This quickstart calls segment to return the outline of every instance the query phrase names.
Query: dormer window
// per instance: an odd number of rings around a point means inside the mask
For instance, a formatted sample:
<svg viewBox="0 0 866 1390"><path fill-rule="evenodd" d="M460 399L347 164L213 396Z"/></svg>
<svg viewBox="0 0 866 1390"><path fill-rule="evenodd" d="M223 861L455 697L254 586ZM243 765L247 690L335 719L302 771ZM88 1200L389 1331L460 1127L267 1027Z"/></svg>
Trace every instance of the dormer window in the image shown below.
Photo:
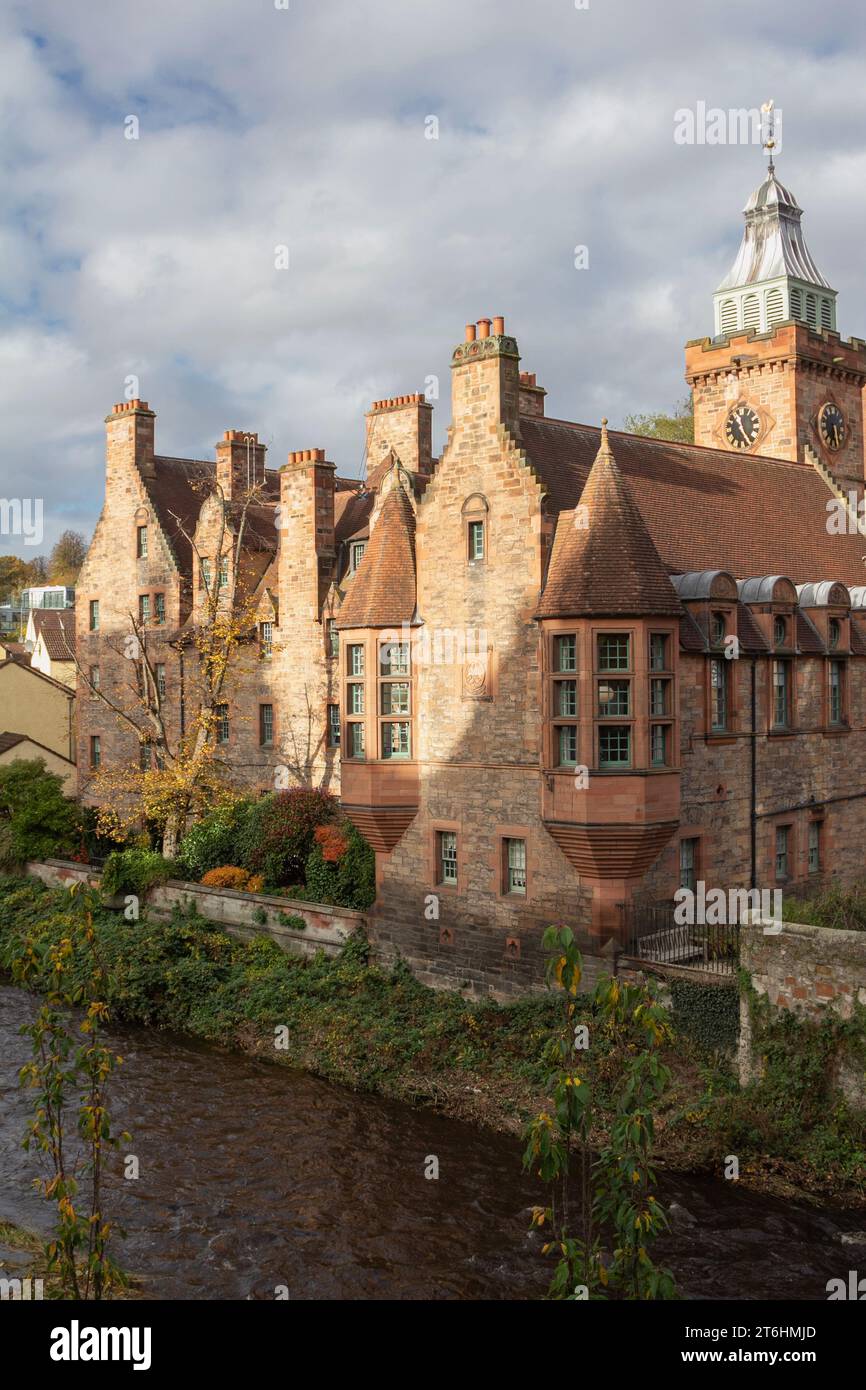
<svg viewBox="0 0 866 1390"><path fill-rule="evenodd" d="M366 541L356 541L351 543L350 548L350 572L354 573L360 564L366 551Z"/></svg>
<svg viewBox="0 0 866 1390"><path fill-rule="evenodd" d="M784 617L778 616L774 618L773 627L773 635L774 645L777 647L785 646L787 635L787 623Z"/></svg>
<svg viewBox="0 0 866 1390"><path fill-rule="evenodd" d="M830 618L828 625L828 643L831 650L835 650L839 644L841 636L841 624L839 620L835 618Z"/></svg>
<svg viewBox="0 0 866 1390"><path fill-rule="evenodd" d="M725 613L715 612L711 616L711 643L715 646L723 645L725 641L727 626Z"/></svg>

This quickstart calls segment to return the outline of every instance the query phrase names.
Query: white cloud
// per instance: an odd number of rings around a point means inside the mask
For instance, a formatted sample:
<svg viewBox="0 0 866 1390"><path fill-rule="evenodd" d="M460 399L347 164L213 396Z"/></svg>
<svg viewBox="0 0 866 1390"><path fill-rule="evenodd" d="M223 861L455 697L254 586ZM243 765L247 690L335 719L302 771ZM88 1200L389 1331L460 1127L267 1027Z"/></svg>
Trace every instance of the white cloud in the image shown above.
<svg viewBox="0 0 866 1390"><path fill-rule="evenodd" d="M666 407L684 395L682 341L711 330L711 294L740 240L740 209L762 172L759 150L675 146L672 115L700 99L726 108L757 105L770 94L785 113L783 171L806 210L807 236L821 268L838 288L844 330L866 334L866 295L859 275L866 120L863 11L854 0L816 7L791 0L781 25L742 0L715 9L685 1L608 0L577 12L567 0L437 0L435 7L396 0L292 0L289 12L236 0L90 0L86 6L40 0L7 7L0 32L0 143L5 197L0 222L0 297L9 314L0 347L0 393L8 439L2 493L37 476L48 499L47 542L67 524L89 530L100 506L103 471L102 419L132 371L158 415L157 443L164 452L208 455L226 426L258 428L279 464L289 448L324 446L345 473L357 469L363 446L363 410L374 397L418 389L432 372L441 380L434 436L441 444L448 418L448 361L467 319L502 312L557 416L587 419ZM291 269L274 270L274 246L289 245ZM577 242L590 247L590 270L572 267ZM140 119L140 140L123 138L126 115ZM439 140L424 139L424 117L439 117ZM846 49L829 52L826 34L845 34Z"/></svg>

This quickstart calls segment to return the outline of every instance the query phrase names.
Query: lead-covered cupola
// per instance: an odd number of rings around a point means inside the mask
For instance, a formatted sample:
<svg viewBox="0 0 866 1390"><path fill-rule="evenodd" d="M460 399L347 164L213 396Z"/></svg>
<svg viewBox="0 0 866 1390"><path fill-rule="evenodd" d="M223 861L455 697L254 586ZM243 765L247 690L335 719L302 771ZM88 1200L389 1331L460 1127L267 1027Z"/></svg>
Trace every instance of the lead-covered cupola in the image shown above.
<svg viewBox="0 0 866 1390"><path fill-rule="evenodd" d="M771 156L766 178L753 192L743 210L746 225L735 263L714 294L715 337L751 329L763 332L788 319L804 323L814 329L836 330L836 292L818 269L805 242L801 221L803 213L792 192L778 180Z"/></svg>

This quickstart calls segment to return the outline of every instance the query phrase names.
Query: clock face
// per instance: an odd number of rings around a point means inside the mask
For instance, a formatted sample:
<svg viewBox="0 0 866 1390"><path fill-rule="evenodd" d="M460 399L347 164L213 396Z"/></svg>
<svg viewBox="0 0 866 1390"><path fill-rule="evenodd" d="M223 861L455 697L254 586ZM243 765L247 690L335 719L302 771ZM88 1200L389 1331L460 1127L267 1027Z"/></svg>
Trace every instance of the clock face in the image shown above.
<svg viewBox="0 0 866 1390"><path fill-rule="evenodd" d="M726 426L726 438L731 446L740 449L746 449L752 446L757 439L760 431L760 420L756 411L750 406L741 404L735 407L727 417Z"/></svg>
<svg viewBox="0 0 866 1390"><path fill-rule="evenodd" d="M828 402L821 408L818 418L819 433L824 445L834 450L840 448L844 441L846 428L844 416L840 408L834 403Z"/></svg>

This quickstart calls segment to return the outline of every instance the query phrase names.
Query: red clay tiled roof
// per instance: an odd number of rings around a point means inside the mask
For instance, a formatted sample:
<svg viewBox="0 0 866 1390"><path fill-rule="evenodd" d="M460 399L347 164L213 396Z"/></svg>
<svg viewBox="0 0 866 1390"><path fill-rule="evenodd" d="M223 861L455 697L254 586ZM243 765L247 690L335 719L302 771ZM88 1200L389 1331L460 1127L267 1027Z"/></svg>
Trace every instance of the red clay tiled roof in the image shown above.
<svg viewBox="0 0 866 1390"><path fill-rule="evenodd" d="M384 500L364 555L355 574L337 618L337 628L393 627L413 621L416 606L415 533L415 513L401 482L397 479Z"/></svg>
<svg viewBox="0 0 866 1390"><path fill-rule="evenodd" d="M866 583L863 536L827 533L829 490L815 469L807 465L615 432L610 435L620 472L625 476L659 555L671 574L725 568L739 578L784 573L796 583L836 578L848 585ZM520 417L523 447L557 511L576 506L600 443L598 428L545 418Z"/></svg>
<svg viewBox="0 0 866 1390"><path fill-rule="evenodd" d="M580 497L580 509L560 512L547 578L537 613L537 617L681 615L682 607L628 486L617 466L603 428L598 453Z"/></svg>
<svg viewBox="0 0 866 1390"><path fill-rule="evenodd" d="M74 609L65 610L33 610L34 629L37 639L41 636L49 657L53 661L74 661L76 639Z"/></svg>
<svg viewBox="0 0 866 1390"><path fill-rule="evenodd" d="M851 649L853 654L862 656L866 656L866 619L852 613L851 622Z"/></svg>
<svg viewBox="0 0 866 1390"><path fill-rule="evenodd" d="M742 650L749 653L765 653L770 651L770 645L755 622L749 609L745 604L737 604L737 637Z"/></svg>

